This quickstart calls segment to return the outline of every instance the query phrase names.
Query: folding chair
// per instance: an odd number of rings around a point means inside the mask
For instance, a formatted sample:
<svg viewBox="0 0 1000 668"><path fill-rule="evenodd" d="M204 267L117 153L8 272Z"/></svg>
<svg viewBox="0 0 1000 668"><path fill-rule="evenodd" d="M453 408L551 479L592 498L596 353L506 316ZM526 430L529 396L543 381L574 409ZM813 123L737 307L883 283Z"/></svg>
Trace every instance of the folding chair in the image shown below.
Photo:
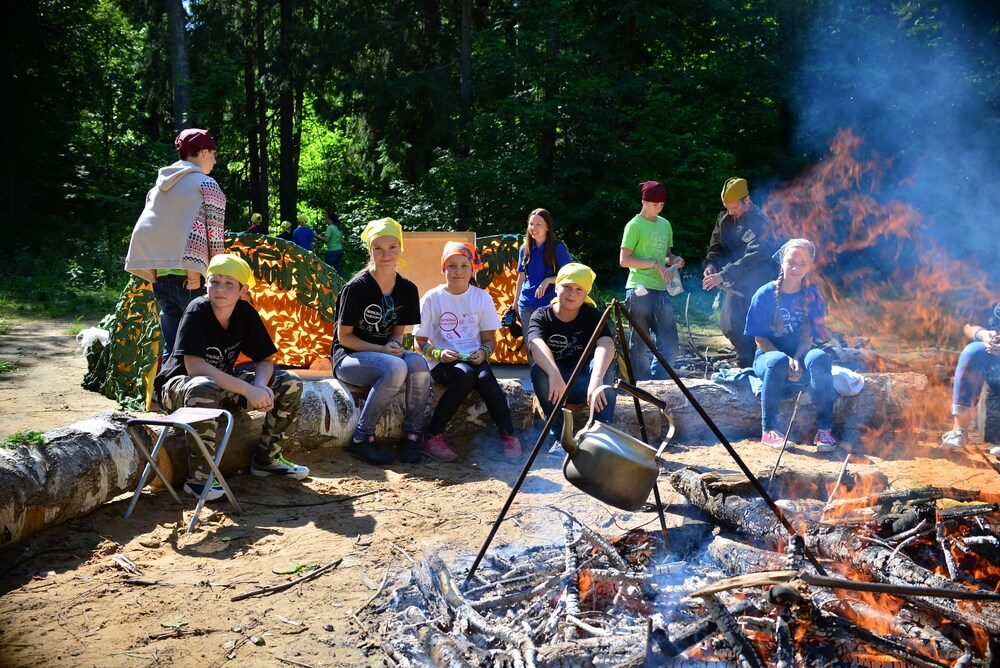
<svg viewBox="0 0 1000 668"><path fill-rule="evenodd" d="M133 511L141 492L145 485L151 470L157 475L177 503L184 505L168 479L156 464L156 458L171 429L189 434L193 439L211 470L196 504L193 515L187 529L188 533L192 533L213 482L216 478L237 515L243 511L218 467L221 461L234 425L234 419L231 413L225 409L208 408L183 407L168 415L151 418L134 418L127 421L126 427L137 449L143 456L147 462L124 516L127 520ZM226 417L226 425L222 437L217 440L214 459L192 424ZM147 451L141 438L132 430L143 425L157 425L163 428L156 443L151 452Z"/></svg>

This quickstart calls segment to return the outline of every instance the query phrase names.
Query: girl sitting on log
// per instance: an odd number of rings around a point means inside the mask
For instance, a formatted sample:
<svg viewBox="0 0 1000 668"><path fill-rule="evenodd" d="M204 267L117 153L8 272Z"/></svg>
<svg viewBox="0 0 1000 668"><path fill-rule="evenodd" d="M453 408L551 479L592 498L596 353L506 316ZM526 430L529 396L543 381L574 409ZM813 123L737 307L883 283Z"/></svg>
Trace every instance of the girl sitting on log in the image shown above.
<svg viewBox="0 0 1000 668"><path fill-rule="evenodd" d="M754 337L757 347L753 364L754 374L763 381L761 393L762 444L778 449L784 446L786 436L782 431L779 413L780 402L786 382L808 386L816 407L817 432L813 441L819 453L834 450L838 442L832 434L834 391L831 369L832 361L825 351L812 346L813 336L824 336L825 304L819 291L807 281L817 254L814 244L806 239L793 239L784 244L774 256L781 266L778 278L761 286L752 297L744 334Z"/></svg>
<svg viewBox="0 0 1000 668"><path fill-rule="evenodd" d="M342 288L337 300L337 318L332 349L334 373L337 378L349 384L372 388L363 406L353 437L346 449L349 454L375 465L384 465L393 461L393 455L381 449L375 438L376 425L391 401L405 388L404 436L401 445L401 460L413 464L420 459L420 433L429 396L430 374L422 355L404 349L401 340L407 326L420 322L419 295L416 285L396 272L396 268L403 246L401 225L390 217L369 222L360 236L369 248L370 259L368 265Z"/></svg>
<svg viewBox="0 0 1000 668"><path fill-rule="evenodd" d="M501 325L493 300L488 293L475 285L474 274L482 267L478 253L472 244L450 241L445 244L441 260L441 270L446 282L426 292L421 301L420 323L414 332L415 340L427 360L434 380L447 386L439 400L426 430L422 451L432 458L442 461L452 461L457 457L444 440L443 433L447 424L473 389L480 393L490 415L500 431L504 457L515 459L521 457L521 444L514 434L512 419L505 395L488 362L496 346L496 331Z"/></svg>
<svg viewBox="0 0 1000 668"><path fill-rule="evenodd" d="M963 350L959 358L954 378L952 411L953 419L953 428L942 436L942 446L950 448L960 449L966 446L968 439L968 433L976 407L984 385L987 380L992 384L1000 384L1000 303L994 303L989 310L976 316L975 320L964 325L964 335L972 340ZM995 447L990 450L991 454L1000 455L1000 447ZM974 323L976 322L986 322L986 327Z"/></svg>

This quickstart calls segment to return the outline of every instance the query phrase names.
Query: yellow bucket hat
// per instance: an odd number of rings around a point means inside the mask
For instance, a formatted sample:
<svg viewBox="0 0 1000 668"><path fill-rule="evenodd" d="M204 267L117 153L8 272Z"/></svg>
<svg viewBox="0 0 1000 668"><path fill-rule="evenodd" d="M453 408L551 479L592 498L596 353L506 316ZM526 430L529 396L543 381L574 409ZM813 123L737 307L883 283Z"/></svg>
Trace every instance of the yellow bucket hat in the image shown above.
<svg viewBox="0 0 1000 668"><path fill-rule="evenodd" d="M251 269L248 263L242 258L233 254L218 254L213 257L208 266L206 273L206 278L216 275L221 275L233 278L243 285L251 287L256 283Z"/></svg>
<svg viewBox="0 0 1000 668"><path fill-rule="evenodd" d="M722 190L721 197L724 204L731 204L744 198L749 194L747 181L744 178L734 177L727 180Z"/></svg>
<svg viewBox="0 0 1000 668"><path fill-rule="evenodd" d="M592 289L596 274L589 266L579 263L568 263L562 266L556 276L556 285L571 283L577 284L585 290L588 294L585 302L592 305L596 305L594 301L589 297L589 293Z"/></svg>

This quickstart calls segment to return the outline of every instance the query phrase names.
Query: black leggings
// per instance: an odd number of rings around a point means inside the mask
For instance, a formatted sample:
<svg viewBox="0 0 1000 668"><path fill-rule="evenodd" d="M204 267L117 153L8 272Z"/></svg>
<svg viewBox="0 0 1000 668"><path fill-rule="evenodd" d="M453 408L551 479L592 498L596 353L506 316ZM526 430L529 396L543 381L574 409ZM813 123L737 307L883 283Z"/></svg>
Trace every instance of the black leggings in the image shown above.
<svg viewBox="0 0 1000 668"><path fill-rule="evenodd" d="M431 370L433 380L447 386L439 399L426 433L437 435L443 433L447 424L473 389L477 390L487 407L489 413L502 435L512 435L514 431L510 412L505 396L487 360L477 366L467 361L451 363L440 363Z"/></svg>

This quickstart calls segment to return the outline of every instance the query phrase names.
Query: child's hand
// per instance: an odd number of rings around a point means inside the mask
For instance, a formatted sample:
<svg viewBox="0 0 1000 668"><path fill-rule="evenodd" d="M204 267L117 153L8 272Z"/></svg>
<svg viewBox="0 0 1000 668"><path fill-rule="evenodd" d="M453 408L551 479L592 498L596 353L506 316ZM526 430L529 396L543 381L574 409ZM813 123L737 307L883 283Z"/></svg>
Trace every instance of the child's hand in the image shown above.
<svg viewBox="0 0 1000 668"><path fill-rule="evenodd" d="M801 363L794 357L789 357L788 380L792 382L796 382L800 380L802 376L802 370Z"/></svg>
<svg viewBox="0 0 1000 668"><path fill-rule="evenodd" d="M249 406L257 411L267 412L274 408L274 396L273 392L269 387L263 386L251 385L246 397Z"/></svg>
<svg viewBox="0 0 1000 668"><path fill-rule="evenodd" d="M441 356L441 361L450 363L460 361L461 355L457 351L449 349L443 349Z"/></svg>
<svg viewBox="0 0 1000 668"><path fill-rule="evenodd" d="M995 332L993 337L985 343L987 353L991 355L1000 355L1000 331Z"/></svg>
<svg viewBox="0 0 1000 668"><path fill-rule="evenodd" d="M590 387L588 387L587 398L588 403L593 403L595 411L600 411L608 404L607 396L603 390L595 394L595 390L603 384L602 379L595 384L592 380Z"/></svg>
<svg viewBox="0 0 1000 668"><path fill-rule="evenodd" d="M401 357L404 353L404 349L401 344L395 341L389 341L385 346L385 350L386 354L389 354L397 357Z"/></svg>
<svg viewBox="0 0 1000 668"><path fill-rule="evenodd" d="M478 349L467 356L468 360L474 365L478 365L482 363L486 359L485 354L482 349Z"/></svg>
<svg viewBox="0 0 1000 668"><path fill-rule="evenodd" d="M559 372L549 375L549 385L548 398L551 403L555 404L566 388L566 383Z"/></svg>

